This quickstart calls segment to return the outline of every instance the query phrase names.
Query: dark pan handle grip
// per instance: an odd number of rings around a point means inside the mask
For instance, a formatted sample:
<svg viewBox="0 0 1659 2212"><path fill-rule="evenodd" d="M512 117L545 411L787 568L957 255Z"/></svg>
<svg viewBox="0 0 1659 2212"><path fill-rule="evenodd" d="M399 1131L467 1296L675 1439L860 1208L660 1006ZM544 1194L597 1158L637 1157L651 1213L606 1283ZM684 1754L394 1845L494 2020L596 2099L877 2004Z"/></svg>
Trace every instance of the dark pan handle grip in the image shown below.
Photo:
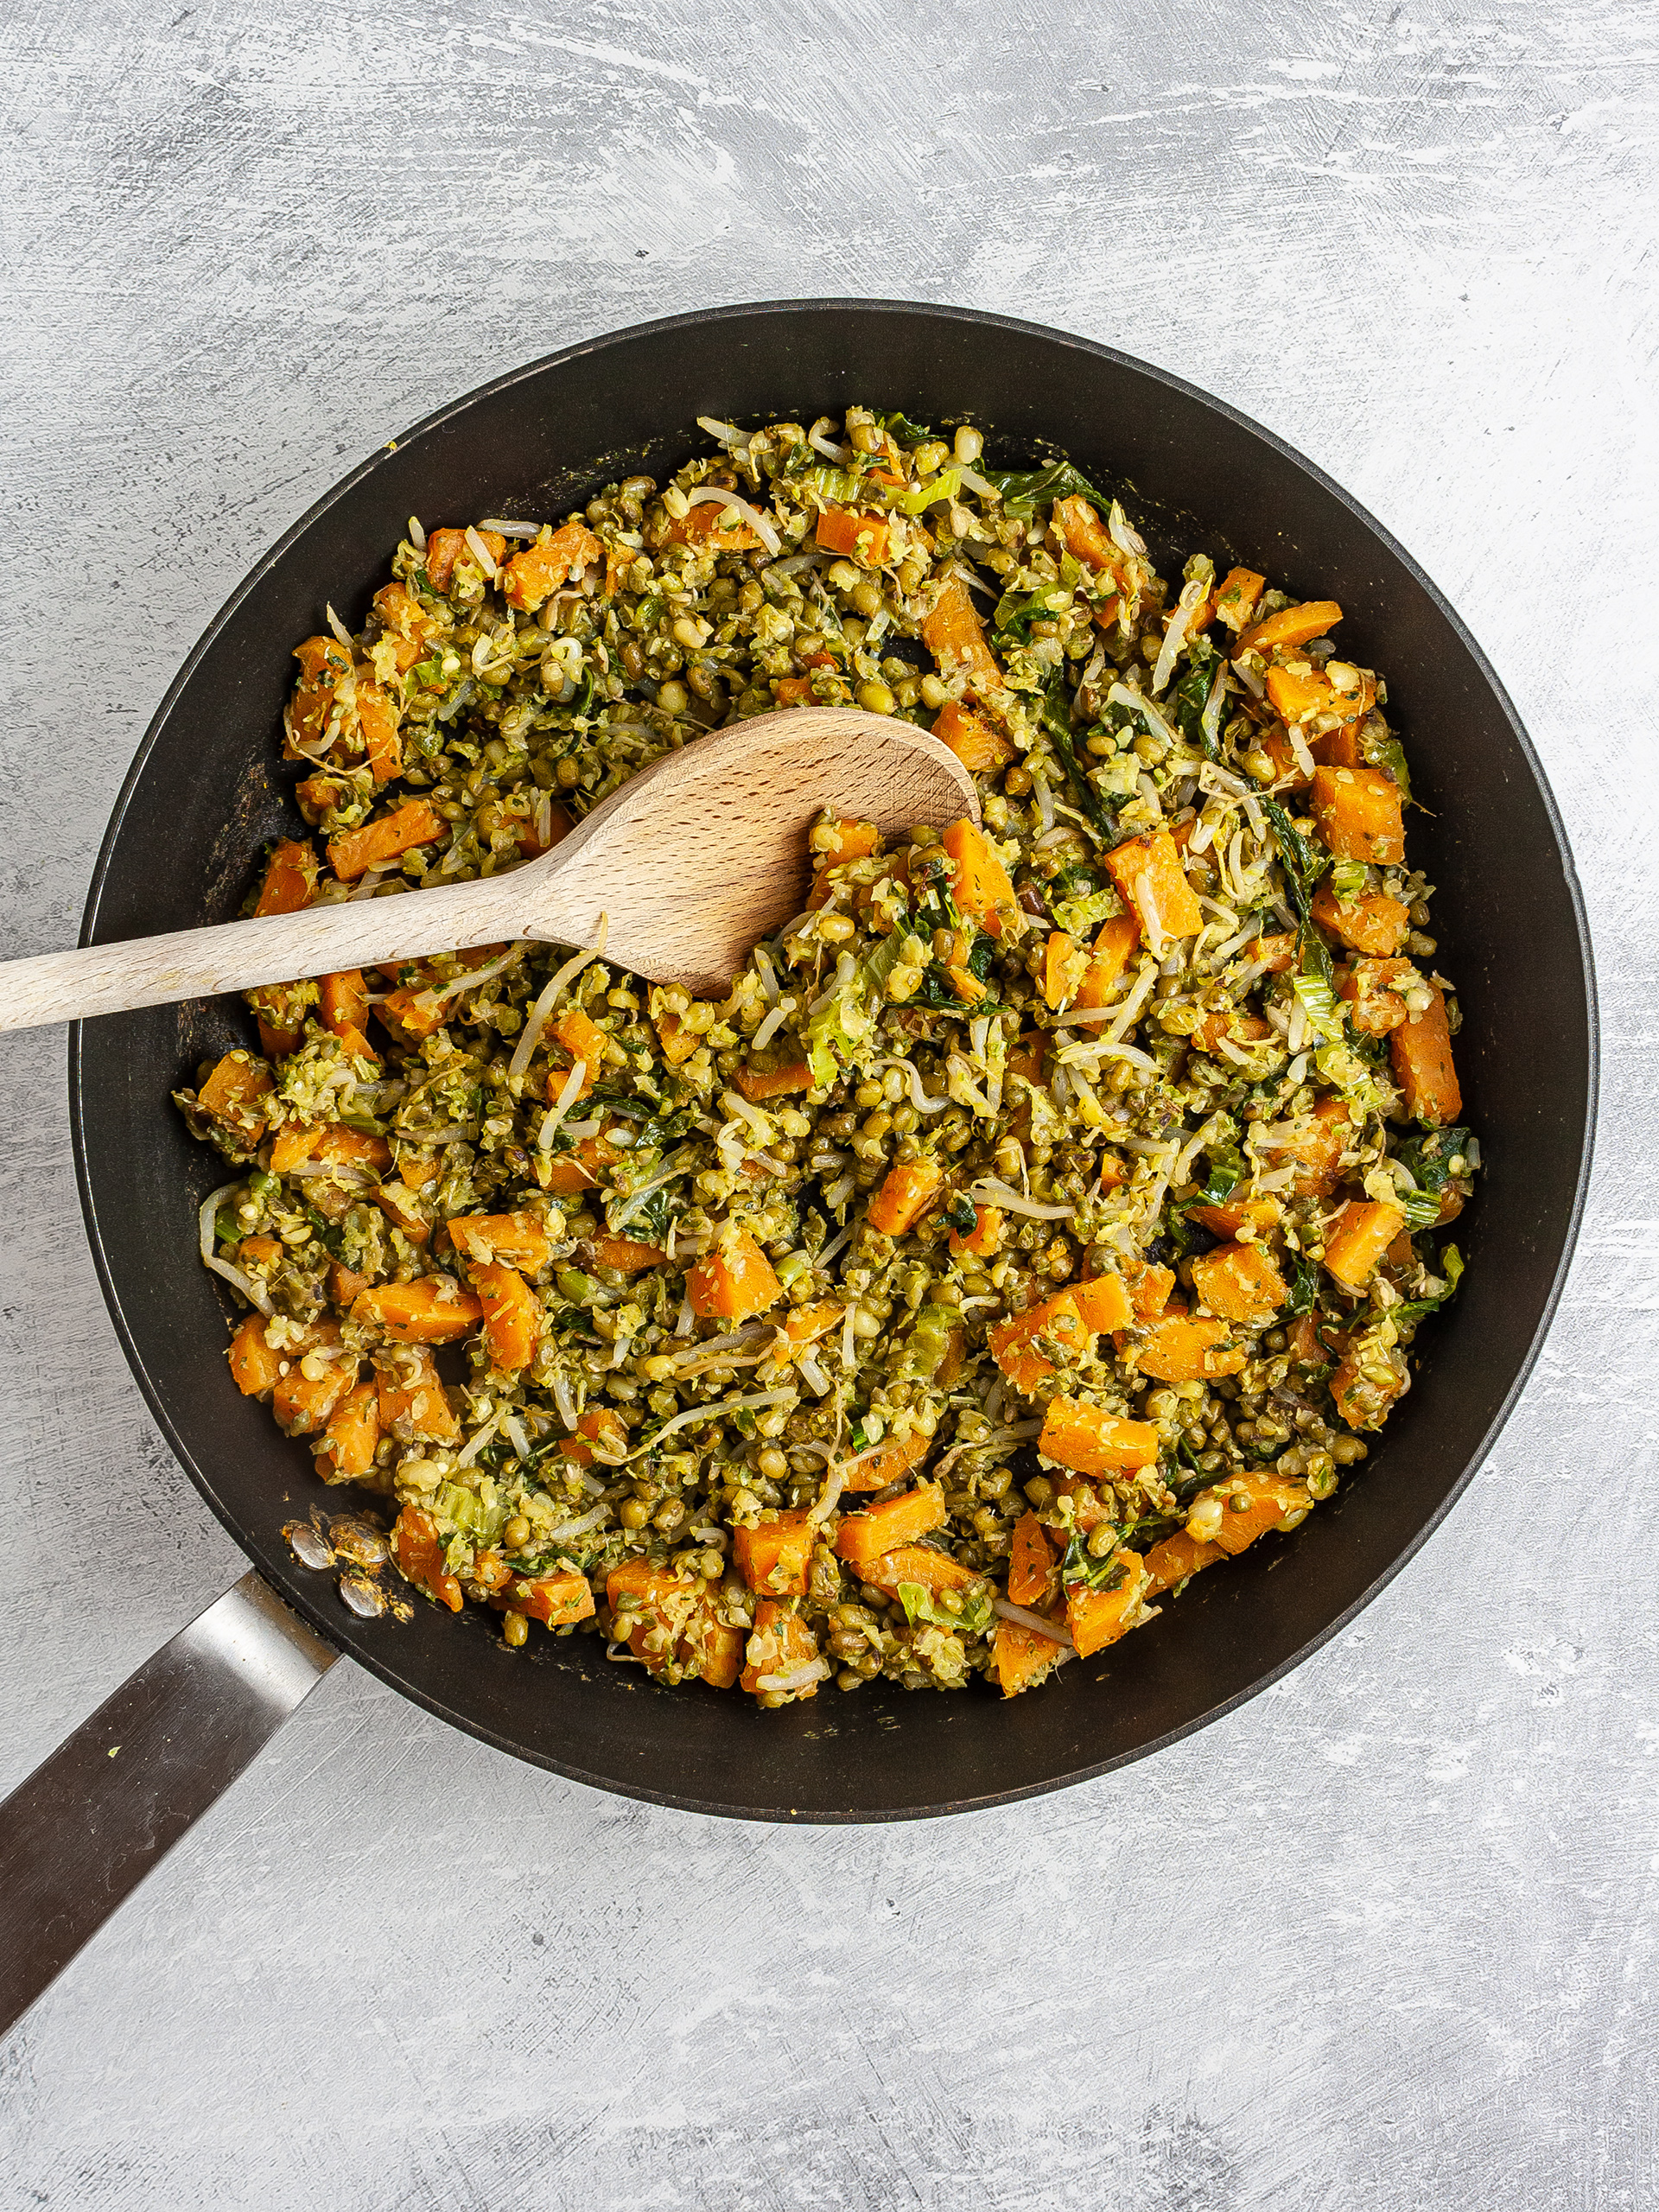
<svg viewBox="0 0 1659 2212"><path fill-rule="evenodd" d="M245 1768L338 1656L251 1571L187 1628L142 1665L0 1806L0 2036L5 2033L185 1832Z"/></svg>

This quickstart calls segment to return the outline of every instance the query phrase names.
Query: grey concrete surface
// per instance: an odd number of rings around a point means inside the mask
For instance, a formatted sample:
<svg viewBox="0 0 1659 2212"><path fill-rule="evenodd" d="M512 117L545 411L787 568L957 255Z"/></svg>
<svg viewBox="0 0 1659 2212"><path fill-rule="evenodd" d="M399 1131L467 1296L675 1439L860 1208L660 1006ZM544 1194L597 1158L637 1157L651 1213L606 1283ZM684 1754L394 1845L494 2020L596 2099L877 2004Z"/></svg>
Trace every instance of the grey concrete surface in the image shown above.
<svg viewBox="0 0 1659 2212"><path fill-rule="evenodd" d="M949 2208L1224 2212L1640 2206L1659 2192L1653 2049L1659 1884L1653 1362L1659 1330L1655 833L1656 223L1659 16L1648 0L1344 0L1084 7L588 0L13 2L0 16L3 684L0 899L8 953L70 943L108 804L168 679L211 613L263 547L361 454L484 375L582 335L695 304L818 291L948 299L1046 319L1165 364L1261 417L1353 488L1448 589L1508 683L1547 762L1576 844L1599 946L1607 1058L1599 1169L1568 1296L1521 1409L1445 1530L1351 1630L1271 1694L1180 1747L1097 1785L988 1817L885 1831L774 1834L605 1800L481 1749L343 1667L0 2051L0 2204L63 2207ZM0 1788L9 1784L240 1567L143 1412L99 1301L72 1192L60 1033L2 1046Z"/></svg>

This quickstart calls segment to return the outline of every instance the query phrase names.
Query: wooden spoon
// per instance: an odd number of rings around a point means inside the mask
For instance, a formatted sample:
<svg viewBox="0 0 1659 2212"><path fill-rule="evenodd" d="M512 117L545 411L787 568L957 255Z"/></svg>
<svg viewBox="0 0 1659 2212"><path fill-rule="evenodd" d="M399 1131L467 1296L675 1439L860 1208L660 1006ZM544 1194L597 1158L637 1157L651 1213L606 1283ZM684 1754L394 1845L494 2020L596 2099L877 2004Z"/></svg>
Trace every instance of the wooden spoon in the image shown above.
<svg viewBox="0 0 1659 2212"><path fill-rule="evenodd" d="M823 806L891 829L980 815L972 778L943 743L905 721L846 709L798 708L759 715L664 756L632 778L550 853L486 880L334 904L209 927L0 963L0 1030L10 1030L428 957L499 940L531 939L577 946L592 944L606 914L607 957L652 981L722 994L755 943L800 910L808 884L805 830Z"/></svg>

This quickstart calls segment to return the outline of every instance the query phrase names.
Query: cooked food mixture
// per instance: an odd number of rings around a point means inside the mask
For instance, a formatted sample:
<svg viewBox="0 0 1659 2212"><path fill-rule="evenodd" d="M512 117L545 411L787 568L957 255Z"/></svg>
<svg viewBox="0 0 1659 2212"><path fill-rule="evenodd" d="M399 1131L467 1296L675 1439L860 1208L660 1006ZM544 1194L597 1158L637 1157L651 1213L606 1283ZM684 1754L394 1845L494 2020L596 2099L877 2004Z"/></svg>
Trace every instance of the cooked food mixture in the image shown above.
<svg viewBox="0 0 1659 2212"><path fill-rule="evenodd" d="M359 1513L292 1531L301 1557L347 1566L347 1602L379 1609L383 1562L439 1606L493 1606L506 1638L596 1633L615 1659L781 1704L869 1682L1019 1693L1155 1618L1160 1600L1329 1499L1410 1384L1413 1338L1462 1272L1445 1236L1480 1166L1452 1063L1458 1012L1403 835L1410 785L1379 673L1343 656L1340 607L1197 554L1166 580L1118 502L1063 461L1035 471L993 468L973 427L945 436L855 407L841 423L702 424L710 447L666 484L630 477L556 525L507 518L409 532L359 632L338 621L302 644L285 739L310 837L276 844L254 902L259 913L458 881L541 855L641 766L731 720L807 702L848 702L931 728L976 777L984 823L921 823L884 842L868 822L820 818L803 854L802 901L716 1002L640 982L591 947L496 944L391 971L339 974L250 994L260 1044L204 1067L178 1103L233 1172L200 1211L201 1254L246 1306L230 1347L231 1378L312 1449L320 1481L381 1494L389 1539Z"/></svg>

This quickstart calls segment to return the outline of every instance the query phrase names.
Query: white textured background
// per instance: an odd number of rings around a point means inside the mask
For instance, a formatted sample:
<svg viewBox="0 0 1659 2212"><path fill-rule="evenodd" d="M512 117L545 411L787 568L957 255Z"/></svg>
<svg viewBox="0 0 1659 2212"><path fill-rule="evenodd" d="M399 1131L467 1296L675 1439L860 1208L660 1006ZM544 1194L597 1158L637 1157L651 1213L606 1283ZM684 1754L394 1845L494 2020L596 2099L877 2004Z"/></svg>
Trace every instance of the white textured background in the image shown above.
<svg viewBox="0 0 1659 2212"><path fill-rule="evenodd" d="M1592 1210L1566 1306L1503 1444L1441 1534L1355 1628L1275 1692L1182 1746L1101 1783L995 1815L873 1832L773 1833L606 1801L448 1733L345 1665L0 2051L0 2204L25 2207L939 2208L1157 2212L1638 2206L1659 2194L1654 2053L1659 1904L1659 1697L1655 1683L1656 1062L1656 234L1659 11L1650 0L1184 0L708 10L688 0L13 0L0 14L0 601L5 620L0 899L7 953L71 943L106 809L166 683L213 609L268 542L363 453L484 376L588 334L702 303L813 292L938 298L1046 319L1171 366L1267 422L1354 489L1446 587L1493 658L1542 752L1572 830L1598 934L1606 1041L1604 1129ZM235 1576L240 1563L144 1416L99 1300L72 1192L60 1032L2 1048L0 1789L18 1778L130 1667Z"/></svg>

